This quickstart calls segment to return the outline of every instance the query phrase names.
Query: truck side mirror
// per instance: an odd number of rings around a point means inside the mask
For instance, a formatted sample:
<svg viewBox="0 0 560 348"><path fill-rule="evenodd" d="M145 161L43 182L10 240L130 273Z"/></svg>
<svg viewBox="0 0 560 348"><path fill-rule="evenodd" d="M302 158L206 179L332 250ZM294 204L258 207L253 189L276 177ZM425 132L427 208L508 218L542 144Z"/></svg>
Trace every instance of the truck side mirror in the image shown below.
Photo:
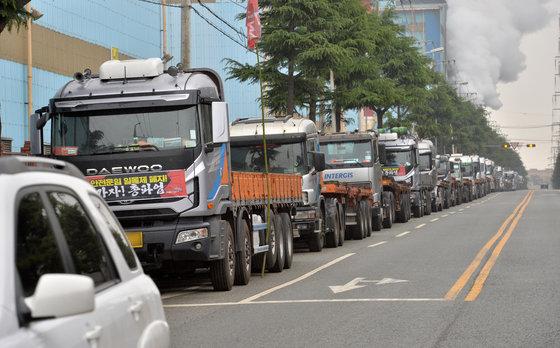
<svg viewBox="0 0 560 348"><path fill-rule="evenodd" d="M380 144L382 143L378 144L379 158L379 160L381 164L385 164L387 160L386 159L386 148L385 144Z"/></svg>
<svg viewBox="0 0 560 348"><path fill-rule="evenodd" d="M318 172L325 170L325 157L324 153L318 152L311 152L311 153L313 157L313 161L315 169Z"/></svg>
<svg viewBox="0 0 560 348"><path fill-rule="evenodd" d="M229 130L228 111L227 102L212 102L212 135L214 143L225 143L229 142Z"/></svg>
<svg viewBox="0 0 560 348"><path fill-rule="evenodd" d="M30 147L31 145L30 151L31 155L42 155L43 151L43 128L46 123L47 117L42 115L35 113L30 116Z"/></svg>

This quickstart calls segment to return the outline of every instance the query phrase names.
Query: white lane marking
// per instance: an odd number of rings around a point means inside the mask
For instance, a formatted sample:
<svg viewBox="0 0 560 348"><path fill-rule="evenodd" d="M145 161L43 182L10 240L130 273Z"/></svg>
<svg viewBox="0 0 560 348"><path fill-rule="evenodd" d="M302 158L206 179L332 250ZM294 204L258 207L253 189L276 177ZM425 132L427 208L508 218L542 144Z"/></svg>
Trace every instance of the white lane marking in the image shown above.
<svg viewBox="0 0 560 348"><path fill-rule="evenodd" d="M406 231L404 232L399 234L394 237L399 238L406 235L410 233L410 231Z"/></svg>
<svg viewBox="0 0 560 348"><path fill-rule="evenodd" d="M471 208L471 205L470 205L466 207L467 209Z"/></svg>
<svg viewBox="0 0 560 348"><path fill-rule="evenodd" d="M465 208L463 208L459 209L460 212L465 210L463 209Z"/></svg>
<svg viewBox="0 0 560 348"><path fill-rule="evenodd" d="M322 270L331 266L351 256L355 255L355 253L350 253L331 261L330 262L311 271L297 278L285 283L269 289L262 292L253 296L247 298L243 300L239 301L239 303L247 303L259 298L267 295L273 292L283 288L291 285L307 278L317 273Z"/></svg>
<svg viewBox="0 0 560 348"><path fill-rule="evenodd" d="M365 287L367 285L358 285L358 283L372 283L378 285L382 285L408 282L408 280L402 280L390 278L384 278L380 280L367 280L363 277L359 277L354 279L343 285L328 286L334 294L353 290Z"/></svg>
<svg viewBox="0 0 560 348"><path fill-rule="evenodd" d="M370 248L385 244L386 243L388 242L386 241L381 241L383 242L379 242L368 246L368 248Z"/></svg>
<svg viewBox="0 0 560 348"><path fill-rule="evenodd" d="M415 227L415 229L418 229L423 227L427 225L424 223L425 224L421 224Z"/></svg>
<svg viewBox="0 0 560 348"><path fill-rule="evenodd" d="M442 215L442 218L448 217L450 215L448 214L444 214L446 215Z"/></svg>
<svg viewBox="0 0 560 348"><path fill-rule="evenodd" d="M431 222L435 222L439 220L439 218L435 218L431 220L429 221Z"/></svg>
<svg viewBox="0 0 560 348"><path fill-rule="evenodd" d="M453 211L451 212L449 213L451 214L455 214L457 212Z"/></svg>
<svg viewBox="0 0 560 348"><path fill-rule="evenodd" d="M164 308L175 308L198 307L226 306L247 305L277 304L287 304L310 303L329 303L352 302L444 302L445 298L359 298L357 299L318 299L296 300L275 300L265 301L243 302L233 302L213 303L191 304L177 304L163 305Z"/></svg>

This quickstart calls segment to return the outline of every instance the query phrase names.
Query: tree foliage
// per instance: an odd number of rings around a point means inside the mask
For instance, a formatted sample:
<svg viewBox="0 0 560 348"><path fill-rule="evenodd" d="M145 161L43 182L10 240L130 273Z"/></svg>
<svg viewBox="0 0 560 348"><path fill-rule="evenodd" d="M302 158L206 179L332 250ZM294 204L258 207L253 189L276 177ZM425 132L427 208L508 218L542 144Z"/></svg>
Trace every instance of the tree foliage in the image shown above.
<svg viewBox="0 0 560 348"><path fill-rule="evenodd" d="M22 25L25 26L27 25L27 20L33 17L32 13L27 11L24 6L31 0L0 0L0 34L6 27L10 31L15 26L18 30Z"/></svg>

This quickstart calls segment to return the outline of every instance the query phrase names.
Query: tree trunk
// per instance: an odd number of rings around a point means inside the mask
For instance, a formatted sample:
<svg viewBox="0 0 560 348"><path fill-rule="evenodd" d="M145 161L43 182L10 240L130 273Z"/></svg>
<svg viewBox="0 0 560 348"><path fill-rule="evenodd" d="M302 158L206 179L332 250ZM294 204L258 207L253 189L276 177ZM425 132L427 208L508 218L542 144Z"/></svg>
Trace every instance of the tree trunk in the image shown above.
<svg viewBox="0 0 560 348"><path fill-rule="evenodd" d="M309 119L314 122L316 123L317 105L317 103L316 98L312 97L310 100L309 105Z"/></svg>
<svg viewBox="0 0 560 348"><path fill-rule="evenodd" d="M379 129L383 128L383 117L386 111L387 110L376 109L372 109L376 112L377 118L377 128Z"/></svg>
<svg viewBox="0 0 560 348"><path fill-rule="evenodd" d="M287 116L292 116L294 112L295 87L294 74L294 65L292 57L290 57L290 61L288 65L288 84L287 89L288 87L287 104Z"/></svg>
<svg viewBox="0 0 560 348"><path fill-rule="evenodd" d="M340 132L341 130L342 115L342 111L340 107L339 106L335 106L335 132Z"/></svg>

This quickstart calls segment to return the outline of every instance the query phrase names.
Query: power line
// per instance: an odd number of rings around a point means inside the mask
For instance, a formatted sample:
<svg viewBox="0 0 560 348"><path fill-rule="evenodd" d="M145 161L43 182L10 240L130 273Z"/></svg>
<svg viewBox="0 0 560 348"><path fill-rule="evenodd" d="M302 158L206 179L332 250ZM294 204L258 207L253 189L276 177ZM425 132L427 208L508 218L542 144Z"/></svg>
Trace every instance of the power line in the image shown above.
<svg viewBox="0 0 560 348"><path fill-rule="evenodd" d="M241 39L246 39L246 36L243 31L236 28L217 14L214 11L204 4L199 0L197 2L219 20L225 24L239 35Z"/></svg>
<svg viewBox="0 0 560 348"><path fill-rule="evenodd" d="M170 4L164 4L160 2L153 1L147 0L137 0L139 1L148 3L156 5L170 7L179 8L183 8L183 6L182 5Z"/></svg>

